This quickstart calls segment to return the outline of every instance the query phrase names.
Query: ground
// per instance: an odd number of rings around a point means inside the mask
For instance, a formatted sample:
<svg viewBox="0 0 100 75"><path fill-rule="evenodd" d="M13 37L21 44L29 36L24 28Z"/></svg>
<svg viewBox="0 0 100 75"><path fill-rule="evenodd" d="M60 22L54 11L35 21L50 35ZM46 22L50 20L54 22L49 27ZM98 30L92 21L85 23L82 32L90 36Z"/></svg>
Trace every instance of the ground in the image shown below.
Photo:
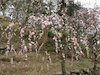
<svg viewBox="0 0 100 75"><path fill-rule="evenodd" d="M57 58L56 57L53 53L51 55L52 63L49 62L48 57L49 56L47 56L43 53L42 53L38 55L35 54L37 53L32 52L27 54L27 56L28 54L27 60L25 60L26 58L25 56L26 54L20 55L14 56L16 55L10 54L8 56L4 55L0 55L0 75L43 75L56 74L57 72L61 72L61 69L60 60ZM78 61L74 60L73 64L74 63L72 67L71 62L71 60L67 58L66 63L66 70L69 71L78 70L76 69L91 68L93 66L93 62L92 64L91 60L84 58L82 58ZM14 60L13 64L11 64L11 58L15 59Z"/></svg>

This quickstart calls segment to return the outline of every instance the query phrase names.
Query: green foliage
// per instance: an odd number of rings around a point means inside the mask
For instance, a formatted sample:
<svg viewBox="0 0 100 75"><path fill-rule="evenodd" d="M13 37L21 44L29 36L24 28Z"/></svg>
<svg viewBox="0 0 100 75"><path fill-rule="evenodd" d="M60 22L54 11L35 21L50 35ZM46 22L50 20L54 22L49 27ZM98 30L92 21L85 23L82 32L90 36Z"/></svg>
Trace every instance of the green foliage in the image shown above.
<svg viewBox="0 0 100 75"><path fill-rule="evenodd" d="M54 36L53 32L51 31L53 30L48 30L48 37L53 38Z"/></svg>

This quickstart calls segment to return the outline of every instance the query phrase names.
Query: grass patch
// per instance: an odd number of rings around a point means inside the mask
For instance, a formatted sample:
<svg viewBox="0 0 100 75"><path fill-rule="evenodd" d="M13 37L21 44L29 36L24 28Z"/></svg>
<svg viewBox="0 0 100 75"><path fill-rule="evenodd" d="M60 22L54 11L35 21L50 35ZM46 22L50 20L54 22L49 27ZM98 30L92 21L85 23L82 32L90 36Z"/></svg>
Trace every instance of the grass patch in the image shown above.
<svg viewBox="0 0 100 75"><path fill-rule="evenodd" d="M58 72L61 72L61 66L60 62L62 62L57 58L56 57L54 54L51 54L52 63L51 64L48 60L48 57L44 54L42 53L37 56L36 53L32 52L34 53L28 53L28 57L26 61L25 59L25 55L23 55L25 54L16 56L12 54L11 54L7 56L3 55L0 55L0 67L1 65L0 71L0 75L43 75L54 74ZM89 68L93 66L93 63L87 59L83 58L85 59L79 60L81 61L76 61L76 59L73 63L73 66L71 66L71 60L69 59L66 60L66 67L67 71L72 71L78 69ZM12 65L10 64L10 60L13 56L14 62L14 64ZM47 67L48 64L49 70ZM44 57L44 61L43 59Z"/></svg>

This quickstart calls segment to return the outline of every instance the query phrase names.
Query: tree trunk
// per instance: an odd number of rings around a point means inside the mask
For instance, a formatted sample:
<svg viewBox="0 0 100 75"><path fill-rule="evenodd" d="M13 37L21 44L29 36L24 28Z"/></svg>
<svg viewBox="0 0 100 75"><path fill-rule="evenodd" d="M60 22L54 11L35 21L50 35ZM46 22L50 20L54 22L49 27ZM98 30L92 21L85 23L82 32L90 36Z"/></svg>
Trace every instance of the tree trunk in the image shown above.
<svg viewBox="0 0 100 75"><path fill-rule="evenodd" d="M47 43L48 39L48 26L44 28L43 39L43 43Z"/></svg>
<svg viewBox="0 0 100 75"><path fill-rule="evenodd" d="M96 69L97 65L96 67L97 63L96 59L97 57L95 50L93 54L94 54L94 62L93 73L95 75L96 71Z"/></svg>
<svg viewBox="0 0 100 75"><path fill-rule="evenodd" d="M74 52L73 54L74 50L73 45L72 45L71 56L72 54L71 59L71 66L73 66L74 56Z"/></svg>
<svg viewBox="0 0 100 75"><path fill-rule="evenodd" d="M66 66L65 59L62 59L61 64L62 71L62 75L66 75L66 67L65 64Z"/></svg>

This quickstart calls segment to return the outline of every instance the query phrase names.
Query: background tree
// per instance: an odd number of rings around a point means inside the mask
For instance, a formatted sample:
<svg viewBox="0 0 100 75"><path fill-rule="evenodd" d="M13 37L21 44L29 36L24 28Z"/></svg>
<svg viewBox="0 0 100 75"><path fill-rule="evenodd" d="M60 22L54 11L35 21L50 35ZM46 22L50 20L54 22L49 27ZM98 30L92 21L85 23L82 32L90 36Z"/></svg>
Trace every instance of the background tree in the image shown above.
<svg viewBox="0 0 100 75"><path fill-rule="evenodd" d="M0 9L2 12L4 17L5 15L6 17L5 12L8 7L8 4L9 0L0 0Z"/></svg>

